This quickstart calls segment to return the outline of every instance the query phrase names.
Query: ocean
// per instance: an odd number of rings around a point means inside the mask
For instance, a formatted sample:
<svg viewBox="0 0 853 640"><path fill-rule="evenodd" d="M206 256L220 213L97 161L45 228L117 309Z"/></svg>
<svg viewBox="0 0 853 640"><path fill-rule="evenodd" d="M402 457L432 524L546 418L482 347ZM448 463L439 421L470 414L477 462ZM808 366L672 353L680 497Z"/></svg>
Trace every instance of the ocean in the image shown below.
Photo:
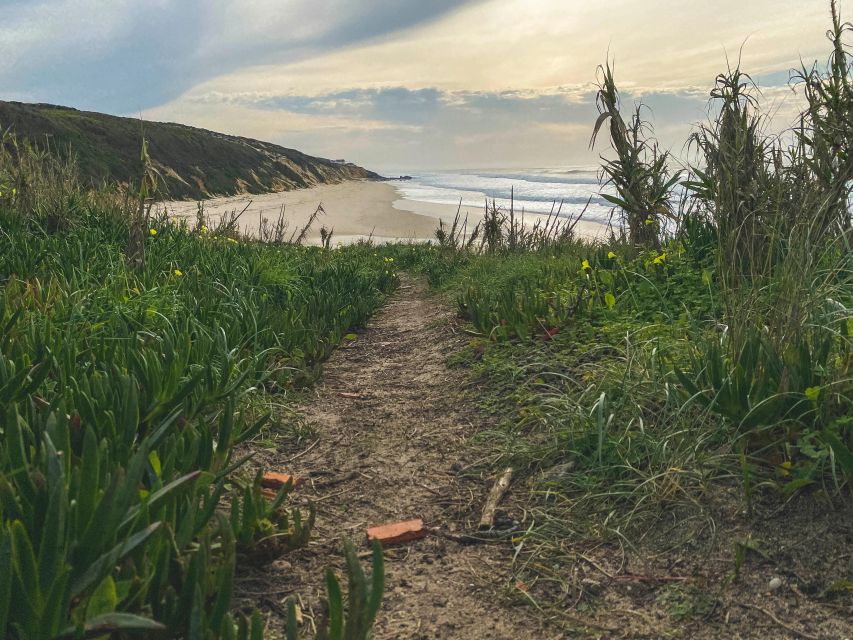
<svg viewBox="0 0 853 640"><path fill-rule="evenodd" d="M413 173L411 180L393 181L394 185L406 199L437 204L456 205L461 201L464 208L482 208L486 200L496 199L499 205L508 208L512 196L516 213L547 214L553 209L557 211L562 201L561 216L578 216L589 200L584 220L606 224L609 219L612 207L600 194L602 190L599 182L597 169L589 167L565 167L540 169L440 171Z"/></svg>

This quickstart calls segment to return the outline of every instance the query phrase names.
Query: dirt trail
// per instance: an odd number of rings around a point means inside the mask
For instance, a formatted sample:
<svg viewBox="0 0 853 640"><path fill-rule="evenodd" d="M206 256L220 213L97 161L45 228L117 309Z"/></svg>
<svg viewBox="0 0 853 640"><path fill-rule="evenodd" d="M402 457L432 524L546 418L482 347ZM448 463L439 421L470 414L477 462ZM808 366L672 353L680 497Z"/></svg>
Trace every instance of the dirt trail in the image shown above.
<svg viewBox="0 0 853 640"><path fill-rule="evenodd" d="M299 593L306 613L318 612L323 590L322 577L325 566L342 567L341 540L344 535L362 543L368 526L421 517L427 526L460 531L474 531L492 478L472 478L461 472L471 454L466 442L484 426L463 396L464 373L447 368L444 361L465 339L453 329L451 312L427 292L422 282L409 278L354 342L337 350L324 368L324 374L302 411L314 434L315 446L282 468L293 453L265 459L265 465L312 478L298 493L301 499L314 501L319 511L311 544L262 569L263 575L255 574L256 585L268 584L260 604L280 616L284 594ZM386 550L386 592L375 630L375 638L493 638L559 638L557 632L546 632L526 607L509 607L502 593L511 582L509 542L467 545L433 534L425 539Z"/></svg>

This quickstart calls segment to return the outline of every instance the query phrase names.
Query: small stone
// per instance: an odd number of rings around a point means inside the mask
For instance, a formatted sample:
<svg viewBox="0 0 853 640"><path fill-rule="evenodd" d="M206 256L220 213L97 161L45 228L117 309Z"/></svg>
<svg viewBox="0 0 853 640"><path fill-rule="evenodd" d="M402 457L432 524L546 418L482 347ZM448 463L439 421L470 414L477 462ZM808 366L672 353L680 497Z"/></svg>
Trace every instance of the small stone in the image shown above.
<svg viewBox="0 0 853 640"><path fill-rule="evenodd" d="M292 570L292 564L288 561L279 559L273 562L272 565L273 569L280 572L288 572Z"/></svg>
<svg viewBox="0 0 853 640"><path fill-rule="evenodd" d="M782 586L782 580L778 577L774 577L769 581L768 585L769 591L774 591L778 589Z"/></svg>

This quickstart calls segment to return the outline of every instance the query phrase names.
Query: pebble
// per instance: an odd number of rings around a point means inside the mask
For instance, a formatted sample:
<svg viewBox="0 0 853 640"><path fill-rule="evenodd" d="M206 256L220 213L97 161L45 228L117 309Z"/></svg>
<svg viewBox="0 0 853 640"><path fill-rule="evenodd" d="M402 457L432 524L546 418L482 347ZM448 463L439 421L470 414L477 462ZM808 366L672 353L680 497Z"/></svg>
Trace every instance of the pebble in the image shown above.
<svg viewBox="0 0 853 640"><path fill-rule="evenodd" d="M768 586L770 591L774 591L778 589L782 586L782 580L778 577L774 577L769 581Z"/></svg>

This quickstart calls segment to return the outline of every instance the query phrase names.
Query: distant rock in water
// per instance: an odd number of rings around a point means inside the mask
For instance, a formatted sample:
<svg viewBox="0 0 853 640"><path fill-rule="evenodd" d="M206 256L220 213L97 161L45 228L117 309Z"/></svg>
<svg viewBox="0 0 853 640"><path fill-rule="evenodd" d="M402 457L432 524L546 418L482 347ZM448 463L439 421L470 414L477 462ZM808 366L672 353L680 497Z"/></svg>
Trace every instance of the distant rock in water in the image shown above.
<svg viewBox="0 0 853 640"><path fill-rule="evenodd" d="M379 175L351 163L314 157L274 144L173 123L149 122L51 105L0 101L0 132L10 128L20 139L25 138L40 145L48 144L52 152L67 153L69 148L76 157L82 180L95 186L107 181L126 184L138 180L142 134L148 140L150 158L162 177L162 194L174 199L200 199L214 196L284 191L323 184L332 184L355 179L382 179Z"/></svg>

